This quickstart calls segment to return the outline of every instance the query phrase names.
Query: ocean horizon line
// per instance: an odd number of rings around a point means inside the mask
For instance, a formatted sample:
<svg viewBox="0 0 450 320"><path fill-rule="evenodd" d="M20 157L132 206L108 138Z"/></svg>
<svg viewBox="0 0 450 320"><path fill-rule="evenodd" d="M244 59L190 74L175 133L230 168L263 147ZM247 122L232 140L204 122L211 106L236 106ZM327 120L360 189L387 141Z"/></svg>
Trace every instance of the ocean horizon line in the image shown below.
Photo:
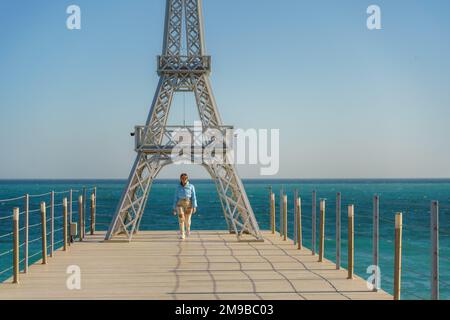
<svg viewBox="0 0 450 320"><path fill-rule="evenodd" d="M278 182L282 181L291 182L441 182L450 183L450 177L446 178L242 178L243 181L254 182ZM0 178L0 183L21 182L21 183L50 182L58 183L71 182L126 182L128 178ZM176 181L180 180L177 178L156 178L154 182ZM192 181L203 182L209 182L214 180L207 178L191 178Z"/></svg>

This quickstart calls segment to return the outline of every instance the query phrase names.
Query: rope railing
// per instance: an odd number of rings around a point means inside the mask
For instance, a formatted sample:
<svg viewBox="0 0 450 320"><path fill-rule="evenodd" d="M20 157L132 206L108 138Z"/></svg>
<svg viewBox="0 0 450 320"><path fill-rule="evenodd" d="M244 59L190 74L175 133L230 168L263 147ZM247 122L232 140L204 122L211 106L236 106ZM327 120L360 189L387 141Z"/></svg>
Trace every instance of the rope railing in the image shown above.
<svg viewBox="0 0 450 320"><path fill-rule="evenodd" d="M39 212L41 211L39 207L38 209L29 210L28 213L32 213Z"/></svg>
<svg viewBox="0 0 450 320"><path fill-rule="evenodd" d="M2 275L14 269L13 268L12 266L2 271L0 271L0 275Z"/></svg>
<svg viewBox="0 0 450 320"><path fill-rule="evenodd" d="M30 244L38 241L42 239L42 237L39 237L35 239L29 241L28 244Z"/></svg>
<svg viewBox="0 0 450 320"><path fill-rule="evenodd" d="M25 199L26 195L22 195L14 198L4 199L0 199L0 203L9 202L11 202ZM67 194L71 192L74 193L78 193L81 191L79 190L73 189L71 190L57 191L53 191L53 194L56 195ZM51 195L52 193L52 191L50 192L39 194L28 194L28 197L31 198L37 198ZM96 189L96 187L91 187L93 188L86 189L92 191Z"/></svg>
<svg viewBox="0 0 450 320"><path fill-rule="evenodd" d="M67 191L58 191L60 192L55 191L54 194L57 195L70 193L70 190L65 190Z"/></svg>
<svg viewBox="0 0 450 320"><path fill-rule="evenodd" d="M41 226L42 223L40 222L38 223L36 223L28 226L29 229L39 226Z"/></svg>
<svg viewBox="0 0 450 320"><path fill-rule="evenodd" d="M7 255L13 252L12 248L11 250L9 250L0 254L0 257Z"/></svg>
<svg viewBox="0 0 450 320"><path fill-rule="evenodd" d="M0 203L3 203L16 201L21 200L25 198L25 196L21 196L19 197L7 199L4 199L0 200Z"/></svg>
<svg viewBox="0 0 450 320"><path fill-rule="evenodd" d="M70 233L72 221L69 221L69 213L73 218L81 208L74 209L73 203L79 204L77 199L68 202L68 206L64 207L62 196L67 195L64 199L73 198L73 195L82 191L73 189L71 190L55 191L39 194L28 194L18 197L0 200L0 204L17 202L4 206L15 213L0 217L0 232L7 230L4 234L0 234L0 257L14 254L13 265L0 271L0 281L13 270L13 282L18 283L19 274L15 272L23 265L23 273L28 272L28 266L31 259L40 255L46 264L47 256L53 257L53 252L62 246L65 251L69 243L69 237L73 237ZM86 203L91 200L87 196L87 190L92 191L96 195L96 187L90 188L83 188L83 194L86 199L82 198L81 209L84 214L84 220L92 222L90 216L86 217ZM38 198L48 197L48 202L39 202ZM21 199L23 202L13 210L10 207L17 204ZM4 224L5 221L12 221L11 226L7 227ZM15 237L15 232L19 234L25 233L25 237L20 236ZM12 245L12 249L4 249L7 244ZM41 228L41 236L34 237L39 231ZM27 209L21 211L17 208L23 206ZM40 246L35 245L39 242L43 244ZM95 205L93 211L95 216ZM20 237L21 242L17 243ZM42 248L46 249L45 254ZM19 250L16 255L15 250ZM67 225L67 231L64 229ZM17 257L23 257L21 260ZM19 229L19 222L21 226Z"/></svg>
<svg viewBox="0 0 450 320"><path fill-rule="evenodd" d="M13 217L13 215L8 215L10 216L0 217L0 221L3 220L12 219Z"/></svg>
<svg viewBox="0 0 450 320"><path fill-rule="evenodd" d="M38 252L35 253L29 256L28 259L30 260L35 257L42 254L42 253L38 251Z"/></svg>
<svg viewBox="0 0 450 320"><path fill-rule="evenodd" d="M13 232L11 232L4 235L2 235L1 234L0 239L10 236L14 235L13 234Z"/></svg>
<svg viewBox="0 0 450 320"><path fill-rule="evenodd" d="M33 195L29 195L29 198L37 198L51 195L51 192L48 192L48 193Z"/></svg>
<svg viewBox="0 0 450 320"><path fill-rule="evenodd" d="M341 193L336 193L340 196L330 201L323 202L334 208L328 212L322 221L317 192L312 197L308 194L294 192L293 198L289 191L288 196L291 200L297 195L302 199L302 206L301 223L301 230L297 225L296 215L297 209L293 210L292 205L288 205L288 209L284 210L279 202L287 192L281 191L280 197L271 189L274 196L266 197L266 202L270 203L269 208L273 206L276 210L270 210L271 225L273 225L274 214L276 214L275 229L282 229L278 231L283 238L284 220L288 219L289 231L294 234L294 244L298 243L296 236L306 234L313 237L310 241L312 246L316 246L319 242L319 263L323 255L321 248L325 244L335 242L337 251L344 243L352 253L347 254L349 274L353 274L354 252L354 240L363 239L370 239L373 245L375 239L376 243L382 242L384 246L372 245L373 261L370 261L366 254L360 255L357 260L367 261L371 264L385 265L393 268L395 272L391 282L394 288L394 297L400 300L401 276L402 271L406 274L408 279L430 279L430 288L432 292L432 299L436 299L434 278L439 279L439 271L435 266L436 254L432 255L430 252L440 253L433 239L430 246L420 243L410 244L410 240L413 236L418 234L429 239L430 235L437 237L448 239L450 232L441 228L436 232L428 225L423 223L424 218L431 219L438 211L424 204L422 199L413 203L407 198L403 204L402 199L396 199L393 204L391 200L388 205L393 207L397 203L408 209L402 213L391 214L386 213L385 208L379 205L379 196L373 197L373 208L368 210L369 201L365 202L364 209L359 211L357 206L352 218L352 226L346 224L347 216L346 208L341 207ZM416 270L414 258L407 259L411 253L420 250L422 254L429 253L431 264L425 263L433 272L423 271L423 262L421 268ZM337 223L335 217L338 204L340 209L340 227L350 239L340 239L341 231L337 234L337 226L330 229L325 224L330 223ZM395 255L384 256L380 254L380 250L385 253L393 247L395 248ZM450 259L443 256L439 257L441 263L449 263ZM409 286L405 286L406 297L412 297ZM324 234L333 230L334 240ZM340 250L333 257L339 258L339 268L340 266ZM402 250L404 256L402 264L398 263L402 258ZM322 222L325 226L317 229ZM346 200L346 204L354 200ZM294 219L288 217L294 215ZM397 220L400 216L401 222ZM319 235L315 237L316 231ZM314 198L316 202L314 206ZM401 269L397 268L401 265Z"/></svg>

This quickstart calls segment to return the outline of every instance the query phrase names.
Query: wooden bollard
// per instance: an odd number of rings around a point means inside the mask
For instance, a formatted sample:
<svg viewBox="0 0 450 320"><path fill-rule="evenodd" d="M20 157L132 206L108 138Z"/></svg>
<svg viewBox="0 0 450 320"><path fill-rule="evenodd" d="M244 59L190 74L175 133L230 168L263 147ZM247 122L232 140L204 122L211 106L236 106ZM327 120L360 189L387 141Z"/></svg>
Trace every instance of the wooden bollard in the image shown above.
<svg viewBox="0 0 450 320"><path fill-rule="evenodd" d="M287 195L284 195L283 198L283 240L286 241L287 241Z"/></svg>
<svg viewBox="0 0 450 320"><path fill-rule="evenodd" d="M93 192L91 195L91 202L90 215L91 213L90 222L90 234L93 235L94 235L95 231L95 220L96 202L95 195Z"/></svg>
<svg viewBox="0 0 450 320"><path fill-rule="evenodd" d="M51 194L50 213L50 257L53 257L54 249L54 191L52 191Z"/></svg>
<svg viewBox="0 0 450 320"><path fill-rule="evenodd" d="M402 260L402 213L400 212L395 215L395 252L394 287L394 300L400 300L401 296L401 282Z"/></svg>
<svg viewBox="0 0 450 320"><path fill-rule="evenodd" d="M282 188L280 191L279 204L279 230L280 236L282 239L283 235L283 229L284 231L283 222L283 196L284 192Z"/></svg>
<svg viewBox="0 0 450 320"><path fill-rule="evenodd" d="M380 276L378 273L379 261L379 230L379 196L375 195L373 199L373 238L372 243L373 241L373 260L372 264L377 267L376 268L374 273L375 277L374 282L373 291L376 292L378 291L380 285L378 281L378 280Z"/></svg>
<svg viewBox="0 0 450 320"><path fill-rule="evenodd" d="M42 264L47 264L47 242L46 213L46 204L45 202L41 202L40 207L41 214L41 218L42 244Z"/></svg>
<svg viewBox="0 0 450 320"><path fill-rule="evenodd" d="M68 247L68 207L67 198L64 198L63 201L63 244L64 242L63 250L66 251L67 251Z"/></svg>
<svg viewBox="0 0 450 320"><path fill-rule="evenodd" d="M319 251L319 257L318 262L323 262L324 254L324 249L325 229L325 203L326 203L324 199L320 199L320 232Z"/></svg>
<svg viewBox="0 0 450 320"><path fill-rule="evenodd" d="M69 195L68 214L68 218L69 224L68 222L69 227L70 229L73 221L72 217L73 211L73 191L71 188ZM70 239L72 240L72 234L70 230L69 235ZM72 241L70 241L69 240L68 244L70 247Z"/></svg>
<svg viewBox="0 0 450 320"><path fill-rule="evenodd" d="M312 230L311 234L312 238L312 242L311 247L312 255L315 255L316 253L316 192L315 189L312 193Z"/></svg>
<svg viewBox="0 0 450 320"><path fill-rule="evenodd" d="M297 212L297 218L296 216L297 222L297 248L298 250L302 250L302 229L301 210L301 199L299 196L296 200Z"/></svg>
<svg viewBox="0 0 450 320"><path fill-rule="evenodd" d="M431 219L430 223L431 231L431 277L431 300L440 300L439 293L439 201L432 201L431 206Z"/></svg>
<svg viewBox="0 0 450 320"><path fill-rule="evenodd" d="M295 247L297 244L297 239L298 241L297 234L297 230L298 232L297 225L297 204L298 194L298 190L295 190L294 195L294 218L294 226L293 243Z"/></svg>
<svg viewBox="0 0 450 320"><path fill-rule="evenodd" d="M348 208L348 279L353 279L354 269L354 205L349 205Z"/></svg>
<svg viewBox="0 0 450 320"><path fill-rule="evenodd" d="M85 186L83 189L83 224L82 238L84 239L86 230L86 219L87 217L86 210L88 198L87 195L87 190Z"/></svg>
<svg viewBox="0 0 450 320"><path fill-rule="evenodd" d="M78 205L79 223L79 241L82 241L83 239L83 232L84 228L83 221L83 197L81 194L78 199Z"/></svg>
<svg viewBox="0 0 450 320"><path fill-rule="evenodd" d="M19 282L19 277L20 267L19 260L20 254L19 249L20 251L19 242L19 208L14 208L13 211L13 283L18 284Z"/></svg>
<svg viewBox="0 0 450 320"><path fill-rule="evenodd" d="M341 194L339 191L336 196L336 232L335 230L336 236L336 270L340 270L341 266Z"/></svg>
<svg viewBox="0 0 450 320"><path fill-rule="evenodd" d="M25 196L25 222L24 229L25 227L24 246L24 273L28 273L29 265L29 196L27 193Z"/></svg>
<svg viewBox="0 0 450 320"><path fill-rule="evenodd" d="M275 195L272 191L271 196L270 202L271 208L271 228L272 234L275 234L276 224L276 218Z"/></svg>

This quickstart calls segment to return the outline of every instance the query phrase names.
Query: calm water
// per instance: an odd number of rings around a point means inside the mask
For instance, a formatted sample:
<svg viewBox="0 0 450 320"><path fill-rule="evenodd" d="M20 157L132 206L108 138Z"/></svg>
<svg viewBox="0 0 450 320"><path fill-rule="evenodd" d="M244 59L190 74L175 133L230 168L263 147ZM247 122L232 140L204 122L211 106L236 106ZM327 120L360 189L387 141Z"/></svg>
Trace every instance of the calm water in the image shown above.
<svg viewBox="0 0 450 320"><path fill-rule="evenodd" d="M317 189L317 199L327 198L325 256L331 260L335 261L335 206L336 192L342 192L342 265L346 268L347 228L346 208L348 204L355 204L355 273L367 279L366 270L372 259L372 196L379 193L381 214L380 229L380 262L382 277L382 288L392 293L393 260L394 216L396 212L402 211L404 215L402 299L428 299L430 295L430 200L440 200L440 241L441 299L450 299L450 180L299 180L290 180L260 181L248 180L244 183L261 229L269 229L269 185L276 194L277 210L280 189L284 188L289 198L289 236L293 238L293 227L294 211L292 200L295 189L299 189L302 197L302 205L304 246L311 248L311 192ZM59 191L97 187L97 230L106 230L113 214L126 181L102 181L0 181L0 199L14 198L25 194L42 194L52 190ZM177 230L177 219L171 215L171 210L175 181L159 180L153 186L147 208L141 224L142 230ZM196 186L200 209L194 220L193 229L226 229L226 225L214 184L210 181L192 181ZM12 219L7 217L12 214L12 208L18 206L23 210L23 198L12 202L0 203L0 282L11 276L11 267L12 253L7 253L12 247L12 238L9 234L12 229ZM68 198L68 193L55 194L55 231L55 247L61 247L62 209L60 205L64 196ZM41 228L38 224L30 229L30 247L31 263L39 260ZM50 202L50 195L30 197L30 210L37 210L41 201ZM40 212L30 212L30 226L40 222ZM74 191L73 204L73 220L77 220L77 199L78 193Z"/></svg>

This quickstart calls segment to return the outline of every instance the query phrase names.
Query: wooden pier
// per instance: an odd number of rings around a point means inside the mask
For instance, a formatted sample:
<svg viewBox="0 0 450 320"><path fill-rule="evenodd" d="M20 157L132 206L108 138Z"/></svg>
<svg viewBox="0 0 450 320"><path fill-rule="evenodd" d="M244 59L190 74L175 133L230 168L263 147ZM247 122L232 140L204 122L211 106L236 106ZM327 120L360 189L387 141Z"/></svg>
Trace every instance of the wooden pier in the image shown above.
<svg viewBox="0 0 450 320"><path fill-rule="evenodd" d="M38 263L31 265L27 274L21 274L20 284L13 284L10 279L0 285L0 299L108 299L215 300L238 299L255 300L310 300L333 299L353 300L357 299L372 300L392 300L392 296L381 290L374 292L367 288L366 281L356 276L353 280L347 279L347 270L336 270L335 264L325 259L322 263L307 249L298 250L291 240L283 241L279 234L263 232L265 242L238 242L235 236L223 231L195 231L187 240L179 240L175 231L140 232L131 243L118 239L104 242L105 233L99 232L94 235L87 235L82 242L76 242L65 252L61 250L55 251L54 257L48 259L48 265ZM70 276L67 272L68 266L79 266L81 273L81 290L69 290L66 283Z"/></svg>

